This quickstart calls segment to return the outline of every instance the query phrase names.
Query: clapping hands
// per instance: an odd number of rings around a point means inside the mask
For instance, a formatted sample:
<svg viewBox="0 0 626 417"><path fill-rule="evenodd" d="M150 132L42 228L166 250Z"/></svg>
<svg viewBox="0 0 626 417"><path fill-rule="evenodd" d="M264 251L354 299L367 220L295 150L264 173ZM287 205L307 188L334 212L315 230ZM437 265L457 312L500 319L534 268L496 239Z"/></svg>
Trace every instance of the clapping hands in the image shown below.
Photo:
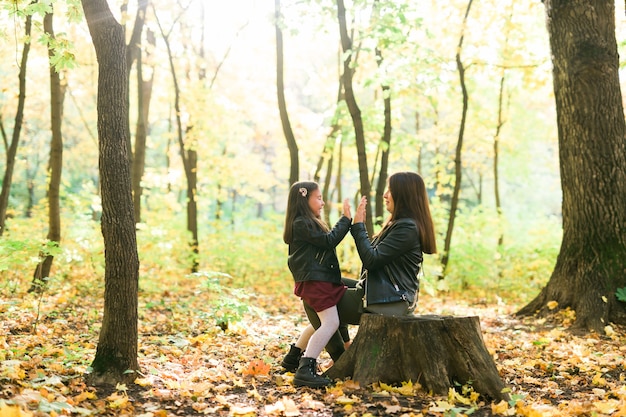
<svg viewBox="0 0 626 417"><path fill-rule="evenodd" d="M351 208L350 203L348 198L347 198L343 200L343 215L349 219L353 218L352 217L351 212Z"/></svg>
<svg viewBox="0 0 626 417"><path fill-rule="evenodd" d="M357 206L355 215L353 219L353 224L358 223L364 222L366 217L366 212L367 198L364 196L362 196L358 206Z"/></svg>

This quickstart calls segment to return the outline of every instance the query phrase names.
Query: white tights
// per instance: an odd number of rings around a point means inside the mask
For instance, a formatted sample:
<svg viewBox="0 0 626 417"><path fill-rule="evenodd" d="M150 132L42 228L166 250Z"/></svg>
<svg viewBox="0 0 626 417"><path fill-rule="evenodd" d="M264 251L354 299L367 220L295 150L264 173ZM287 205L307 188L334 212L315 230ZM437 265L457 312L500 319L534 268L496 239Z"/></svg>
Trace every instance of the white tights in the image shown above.
<svg viewBox="0 0 626 417"><path fill-rule="evenodd" d="M296 346L302 348L307 347L302 357L316 358L316 360L330 339L337 330L339 326L339 320L338 311L336 306L332 306L332 307L317 313L321 323L320 327L316 330L310 325L305 329L296 343Z"/></svg>

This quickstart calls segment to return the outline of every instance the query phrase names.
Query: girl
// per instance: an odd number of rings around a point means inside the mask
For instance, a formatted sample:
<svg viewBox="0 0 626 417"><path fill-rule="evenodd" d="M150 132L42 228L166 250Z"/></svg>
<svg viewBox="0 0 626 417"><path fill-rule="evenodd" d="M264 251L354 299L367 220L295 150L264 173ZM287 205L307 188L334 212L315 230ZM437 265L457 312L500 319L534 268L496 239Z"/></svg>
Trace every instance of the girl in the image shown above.
<svg viewBox="0 0 626 417"><path fill-rule="evenodd" d="M313 308L320 320L320 324L316 331L310 324L303 332L282 362L283 367L290 370L297 368L294 378L294 386L322 387L332 383L329 379L317 373L317 359L327 343L339 328L339 317L336 305L346 291L346 286L342 284L339 264L335 249L349 231L351 224L351 214L348 199L343 201L343 214L332 230L320 219L324 203L318 184L314 182L296 182L290 189L288 199L283 239L289 246L288 265L295 282L294 293L302 299L304 303Z"/></svg>

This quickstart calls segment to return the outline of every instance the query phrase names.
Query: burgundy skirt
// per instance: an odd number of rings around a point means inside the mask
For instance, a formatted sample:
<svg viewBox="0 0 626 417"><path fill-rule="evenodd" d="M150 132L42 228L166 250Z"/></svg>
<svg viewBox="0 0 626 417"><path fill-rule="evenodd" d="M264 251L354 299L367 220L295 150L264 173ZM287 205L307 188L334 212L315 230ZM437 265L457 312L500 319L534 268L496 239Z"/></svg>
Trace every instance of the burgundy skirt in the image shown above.
<svg viewBox="0 0 626 417"><path fill-rule="evenodd" d="M320 312L338 304L339 301L347 290L347 288L344 284L338 285L330 282L318 281L295 282L294 294L300 297L305 302L313 308L316 312Z"/></svg>

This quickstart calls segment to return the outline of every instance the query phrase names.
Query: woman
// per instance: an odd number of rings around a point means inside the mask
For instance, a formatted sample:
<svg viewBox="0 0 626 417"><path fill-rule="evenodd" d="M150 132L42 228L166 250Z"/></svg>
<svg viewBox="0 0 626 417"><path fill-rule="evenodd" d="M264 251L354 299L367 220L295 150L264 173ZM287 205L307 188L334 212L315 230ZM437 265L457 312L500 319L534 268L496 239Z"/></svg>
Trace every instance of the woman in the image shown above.
<svg viewBox="0 0 626 417"><path fill-rule="evenodd" d="M389 216L379 233L370 240L364 224L367 199L362 197L353 219L351 230L362 265L361 280L356 288L349 288L337 305L341 324L359 324L361 312L365 312L389 315L405 315L413 313L418 299L419 287L419 274L424 253L431 254L436 253L436 244L434 228L429 206L428 197L423 179L418 174L411 172L398 172L389 177L387 190L383 196ZM342 337L337 333L331 339L326 347L335 360L344 349ZM313 309L304 307L311 323L315 327L319 326L319 321Z"/></svg>

